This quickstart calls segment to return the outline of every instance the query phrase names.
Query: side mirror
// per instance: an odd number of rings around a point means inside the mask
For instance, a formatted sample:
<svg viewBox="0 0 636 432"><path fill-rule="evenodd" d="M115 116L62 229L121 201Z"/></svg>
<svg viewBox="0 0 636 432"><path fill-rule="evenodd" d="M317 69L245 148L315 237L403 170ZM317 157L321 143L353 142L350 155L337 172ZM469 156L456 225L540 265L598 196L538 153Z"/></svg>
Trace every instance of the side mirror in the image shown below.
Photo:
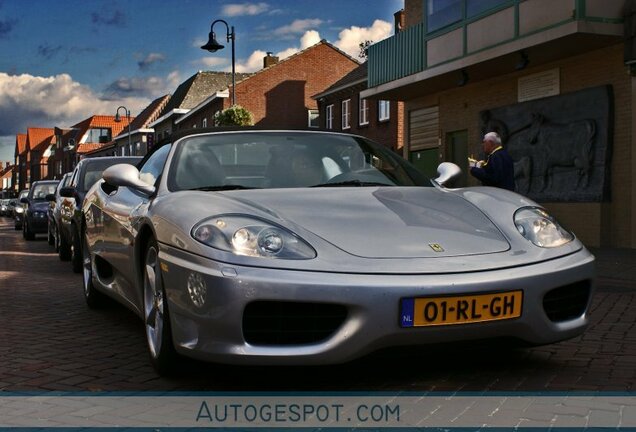
<svg viewBox="0 0 636 432"><path fill-rule="evenodd" d="M457 178L461 175L461 168L455 164L450 162L442 162L438 167L437 171L438 177L433 180L440 186L445 186L448 182L453 180Z"/></svg>
<svg viewBox="0 0 636 432"><path fill-rule="evenodd" d="M141 192L149 196L154 194L156 190L154 186L147 183L140 179L140 174L138 169L132 165L123 163L111 166L104 171L102 175L104 181L113 186L117 187L124 186Z"/></svg>
<svg viewBox="0 0 636 432"><path fill-rule="evenodd" d="M56 194L47 194L45 198L47 202L48 201L51 202L56 200L55 195Z"/></svg>
<svg viewBox="0 0 636 432"><path fill-rule="evenodd" d="M28 198L24 197L20 199L20 203L27 204L29 203Z"/></svg>
<svg viewBox="0 0 636 432"><path fill-rule="evenodd" d="M75 188L73 187L62 187L60 190L60 196L67 198L74 198L75 196Z"/></svg>

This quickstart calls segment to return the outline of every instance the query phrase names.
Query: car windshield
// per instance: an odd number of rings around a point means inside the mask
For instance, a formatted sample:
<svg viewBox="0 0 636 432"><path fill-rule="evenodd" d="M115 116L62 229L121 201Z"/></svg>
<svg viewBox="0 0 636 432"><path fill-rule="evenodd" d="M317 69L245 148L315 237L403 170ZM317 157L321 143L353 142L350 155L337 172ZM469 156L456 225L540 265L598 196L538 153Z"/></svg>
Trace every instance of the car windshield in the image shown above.
<svg viewBox="0 0 636 432"><path fill-rule="evenodd" d="M49 183L47 184L37 184L33 187L32 192L32 199L37 200L45 200L48 194L54 194L58 183Z"/></svg>
<svg viewBox="0 0 636 432"><path fill-rule="evenodd" d="M292 132L255 131L251 132L232 132L190 136L180 141L172 161L168 177L169 190L230 190L235 189L364 186L431 186L430 181L402 158L380 145L359 137L329 133L309 132Z"/></svg>

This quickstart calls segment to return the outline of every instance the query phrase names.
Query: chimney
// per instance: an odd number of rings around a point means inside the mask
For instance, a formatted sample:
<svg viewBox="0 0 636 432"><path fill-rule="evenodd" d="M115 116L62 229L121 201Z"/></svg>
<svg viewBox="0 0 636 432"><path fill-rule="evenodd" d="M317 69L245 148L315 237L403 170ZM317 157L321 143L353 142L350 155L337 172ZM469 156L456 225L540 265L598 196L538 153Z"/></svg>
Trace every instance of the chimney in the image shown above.
<svg viewBox="0 0 636 432"><path fill-rule="evenodd" d="M404 29L405 19L405 14L404 9L402 9L394 13L394 22L395 34L397 34L403 30Z"/></svg>
<svg viewBox="0 0 636 432"><path fill-rule="evenodd" d="M267 54L265 58L264 56L263 68L267 68L278 63L279 62L279 58L277 56L273 56L273 52L267 52Z"/></svg>

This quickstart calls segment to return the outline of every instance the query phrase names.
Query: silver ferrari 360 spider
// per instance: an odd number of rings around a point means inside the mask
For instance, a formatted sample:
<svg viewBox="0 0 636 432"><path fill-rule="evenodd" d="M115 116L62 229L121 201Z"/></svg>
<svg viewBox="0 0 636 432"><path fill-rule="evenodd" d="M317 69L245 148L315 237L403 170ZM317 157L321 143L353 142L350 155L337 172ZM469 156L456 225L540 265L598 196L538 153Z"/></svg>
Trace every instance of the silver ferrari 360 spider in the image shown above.
<svg viewBox="0 0 636 432"><path fill-rule="evenodd" d="M595 276L594 258L574 235L560 226L540 205L520 195L501 189L484 187L448 188L449 181L461 172L457 166L447 163L440 165L437 180L425 179L411 164L384 147L359 136L325 132L243 129L197 132L156 148L137 166L122 164L109 167L84 199L82 228L84 266L83 281L85 298L90 307L98 307L106 294L127 306L144 320L151 361L160 373L169 370L179 354L214 362L262 364L322 364L344 362L385 347L490 338L511 337L533 344L548 344L582 334L586 325Z"/></svg>

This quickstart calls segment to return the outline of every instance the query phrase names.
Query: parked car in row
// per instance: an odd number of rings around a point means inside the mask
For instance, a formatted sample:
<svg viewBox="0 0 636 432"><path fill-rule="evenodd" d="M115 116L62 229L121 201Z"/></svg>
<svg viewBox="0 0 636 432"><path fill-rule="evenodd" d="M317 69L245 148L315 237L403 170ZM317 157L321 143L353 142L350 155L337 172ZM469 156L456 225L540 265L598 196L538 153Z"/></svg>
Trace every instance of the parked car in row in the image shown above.
<svg viewBox="0 0 636 432"><path fill-rule="evenodd" d="M0 202L0 216L8 216L9 208L9 199L1 199Z"/></svg>
<svg viewBox="0 0 636 432"><path fill-rule="evenodd" d="M26 189L21 191L20 190L14 210L13 216L14 220L14 226L15 230L21 230L23 225L24 213L25 209L24 204L20 201L24 198L28 196L30 190Z"/></svg>
<svg viewBox="0 0 636 432"><path fill-rule="evenodd" d="M5 211L5 216L7 217L14 218L15 208L17 204L18 206L18 200L15 198L11 198L13 199L9 199L6 212Z"/></svg>
<svg viewBox="0 0 636 432"><path fill-rule="evenodd" d="M80 235L81 217L81 208L83 200L87 192L102 176L102 172L110 166L120 163L136 164L142 157L100 157L83 159L77 165L71 174L68 184L58 190L61 198L71 198L61 200L59 213L60 217L56 225L58 253L61 260L71 260L73 271L80 273L82 269L81 239Z"/></svg>
<svg viewBox="0 0 636 432"><path fill-rule="evenodd" d="M68 186L71 178L72 172L64 174L57 187L54 194L47 195L47 199L50 203L48 210L48 243L55 246L55 251L59 253L59 240L58 227L60 223L62 208L66 208L70 207L70 203L65 202L74 199L72 198L66 198L61 196L60 193L61 188ZM70 259L70 254L68 257L64 256L64 260Z"/></svg>
<svg viewBox="0 0 636 432"><path fill-rule="evenodd" d="M83 238L83 292L88 306L97 307L106 295L132 309L143 321L151 361L160 374L171 369L178 354L211 361L248 364L324 364L344 362L385 347L492 338L516 338L530 344L547 344L581 335L587 324L595 276L593 255L538 204L513 192L492 187L445 188L461 171L455 164L441 163L436 180L426 179L414 166L382 146L359 136L340 133L250 129L193 131L153 150L137 167L121 163L104 170L103 177L86 195L80 217L74 220L74 239Z"/></svg>
<svg viewBox="0 0 636 432"><path fill-rule="evenodd" d="M32 185L26 196L20 199L20 201L24 208L22 228L23 236L26 240L33 240L36 234L40 234L47 233L48 229L48 219L47 214L49 205L45 197L54 192L59 182L58 180L44 180L42 181L35 181Z"/></svg>

